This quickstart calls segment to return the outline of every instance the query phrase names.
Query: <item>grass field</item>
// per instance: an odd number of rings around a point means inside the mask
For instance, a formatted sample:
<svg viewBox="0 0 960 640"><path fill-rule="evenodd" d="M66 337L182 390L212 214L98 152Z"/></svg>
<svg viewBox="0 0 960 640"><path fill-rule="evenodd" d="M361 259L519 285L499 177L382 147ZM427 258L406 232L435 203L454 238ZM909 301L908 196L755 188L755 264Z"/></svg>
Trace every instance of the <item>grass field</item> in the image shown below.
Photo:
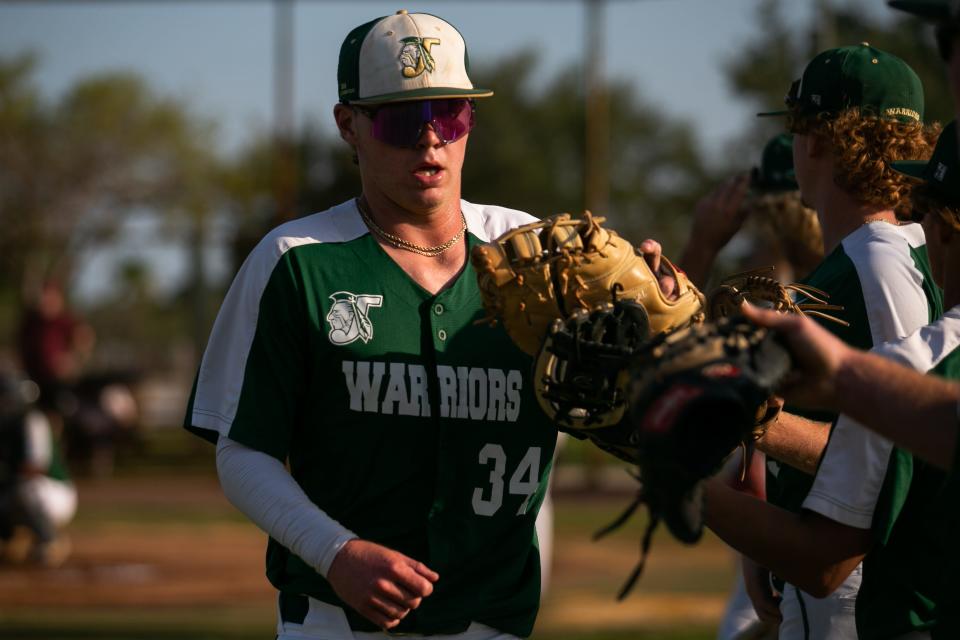
<svg viewBox="0 0 960 640"><path fill-rule="evenodd" d="M96 639L111 640L248 640L274 638L274 595L262 573L264 537L224 500L208 464L183 463L154 454L149 465L135 465L135 472L121 465L117 477L109 480L80 481L80 512L69 530L75 550L66 564L58 570L0 566L0 638L12 640ZM591 542L591 534L617 516L630 498L621 493L560 490L555 493L555 534L552 577L533 638L548 640L703 640L714 637L734 568L732 554L709 534L695 547L685 547L672 540L665 530L657 532L645 572L631 596L619 604L614 596L638 559L644 517L639 517L601 542ZM177 436L162 445L176 451Z"/></svg>

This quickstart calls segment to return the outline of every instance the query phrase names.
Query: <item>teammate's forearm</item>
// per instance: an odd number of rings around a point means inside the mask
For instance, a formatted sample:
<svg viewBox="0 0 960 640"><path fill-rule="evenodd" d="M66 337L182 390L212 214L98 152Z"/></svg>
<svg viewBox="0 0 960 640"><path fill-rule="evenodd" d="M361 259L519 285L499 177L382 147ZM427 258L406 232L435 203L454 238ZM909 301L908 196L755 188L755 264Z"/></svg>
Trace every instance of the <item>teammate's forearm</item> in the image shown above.
<svg viewBox="0 0 960 640"><path fill-rule="evenodd" d="M307 496L279 461L269 455L249 448L227 438L220 437L217 447L217 470L226 498L263 530L325 576L336 555L345 544L357 536L316 506Z"/></svg>
<svg viewBox="0 0 960 640"><path fill-rule="evenodd" d="M814 475L818 464L828 441L830 424L808 420L799 416L782 411L777 419L771 422L764 435L756 444L757 448L768 456L810 475Z"/></svg>
<svg viewBox="0 0 960 640"><path fill-rule="evenodd" d="M827 596L844 580L862 559L869 547L870 533L840 525L811 512L792 513L766 502L731 489L715 477L706 483L704 514L706 525L729 545L758 564L768 568L779 577L807 592L819 597Z"/></svg>
<svg viewBox="0 0 960 640"><path fill-rule="evenodd" d="M874 354L852 351L844 359L836 378L838 403L841 411L927 461L943 469L951 468L956 447L958 422L957 412L960 399L960 385L931 375L925 375Z"/></svg>

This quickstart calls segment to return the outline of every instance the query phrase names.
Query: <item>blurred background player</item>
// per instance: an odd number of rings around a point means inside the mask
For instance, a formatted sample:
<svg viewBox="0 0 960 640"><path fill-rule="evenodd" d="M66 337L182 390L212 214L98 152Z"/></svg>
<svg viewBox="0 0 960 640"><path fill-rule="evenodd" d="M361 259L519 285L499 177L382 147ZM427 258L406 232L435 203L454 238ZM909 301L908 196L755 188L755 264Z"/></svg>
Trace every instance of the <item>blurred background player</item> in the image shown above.
<svg viewBox="0 0 960 640"><path fill-rule="evenodd" d="M823 239L816 213L802 204L793 169L792 134L782 133L769 140L762 151L761 162L748 173L735 176L704 197L697 205L689 238L680 264L695 283L705 286L718 254L741 229L745 226L747 248L731 271L736 272L771 266L775 268L771 276L787 284L810 272L823 258ZM753 603L747 593L738 563L737 578L718 630L718 640L737 638L748 628L756 639L767 635L775 638L779 617L778 602L774 599L762 602L764 622L759 622ZM741 478L744 461L738 456L731 457L724 474L732 487L765 500L765 456L760 450L749 447L746 477ZM756 571L749 559L744 559L746 571Z"/></svg>
<svg viewBox="0 0 960 640"><path fill-rule="evenodd" d="M55 280L47 280L41 286L34 303L25 309L21 322L19 337L20 356L23 368L29 378L38 385L40 394L38 405L56 415L70 393L93 349L95 338L92 328L74 315L68 306L62 286Z"/></svg>
<svg viewBox="0 0 960 640"><path fill-rule="evenodd" d="M686 245L678 262L696 285L709 292L710 275L716 264L718 255L742 229L746 232L736 264L728 269L730 273L772 266L776 268L772 276L783 282L792 282L807 275L823 259L823 239L816 213L802 203L793 170L793 135L783 132L769 140L763 149L760 164L749 172L732 177L698 202Z"/></svg>
<svg viewBox="0 0 960 640"><path fill-rule="evenodd" d="M93 328L71 308L62 285L57 279L49 279L42 284L34 302L26 308L20 321L18 346L23 370L39 387L38 407L44 412L53 429L62 435L65 457L74 470L80 474L106 477L112 474L118 449L136 444L139 410L131 385L137 376L129 372L106 371L92 372L90 365L96 340Z"/></svg>
<svg viewBox="0 0 960 640"><path fill-rule="evenodd" d="M43 412L31 406L38 396L36 384L7 372L0 372L0 549L4 561L18 564L25 561L45 567L57 567L67 559L71 547L69 538L63 530L74 517L77 507L77 494L61 454L59 430L53 428Z"/></svg>

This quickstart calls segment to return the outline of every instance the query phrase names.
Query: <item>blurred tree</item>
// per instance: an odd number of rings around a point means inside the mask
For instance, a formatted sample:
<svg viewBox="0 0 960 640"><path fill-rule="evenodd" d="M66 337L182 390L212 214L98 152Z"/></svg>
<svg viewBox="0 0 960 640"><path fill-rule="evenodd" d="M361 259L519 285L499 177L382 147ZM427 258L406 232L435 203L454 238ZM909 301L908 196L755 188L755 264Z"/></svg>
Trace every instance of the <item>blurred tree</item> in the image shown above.
<svg viewBox="0 0 960 640"><path fill-rule="evenodd" d="M215 204L216 161L211 145L212 127L191 115L182 103L155 95L138 76L121 73L97 75L79 82L53 103L42 99L31 81L35 59L29 55L0 60L0 192L0 288L0 295L9 300L30 295L44 278L55 277L69 284L78 260L114 239L132 208L145 207L178 223L169 228L181 228L186 220L194 237L202 236L203 222ZM11 317L0 320L9 329Z"/></svg>
<svg viewBox="0 0 960 640"><path fill-rule="evenodd" d="M478 101L478 125L471 139L464 175L464 192L468 199L514 207L541 217L564 211L579 213L584 209L583 175L585 118L584 95L581 70L572 69L550 80L539 93L532 90L537 62L536 53L524 52L476 72L475 84L495 89L494 99ZM678 250L693 204L713 178L703 162L692 128L668 115L663 108L646 103L626 84L611 83L606 89L610 112L610 211L593 213L607 216L611 226L635 243L646 237L660 238L669 254Z"/></svg>

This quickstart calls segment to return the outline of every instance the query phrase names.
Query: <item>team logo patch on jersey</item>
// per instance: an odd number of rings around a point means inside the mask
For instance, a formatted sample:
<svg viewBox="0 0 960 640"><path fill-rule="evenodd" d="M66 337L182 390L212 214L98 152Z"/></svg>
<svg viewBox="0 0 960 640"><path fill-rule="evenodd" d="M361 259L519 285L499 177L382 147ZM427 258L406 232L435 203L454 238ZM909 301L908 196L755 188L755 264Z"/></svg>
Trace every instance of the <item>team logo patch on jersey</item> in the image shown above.
<svg viewBox="0 0 960 640"><path fill-rule="evenodd" d="M374 334L374 328L369 316L370 308L378 308L382 306L383 300L382 295L358 294L344 291L340 291L328 296L334 303L326 316L326 320L330 327L328 337L331 343L338 345L347 345L359 339L366 343L372 339Z"/></svg>
<svg viewBox="0 0 960 640"><path fill-rule="evenodd" d="M401 41L402 47L399 56L399 60L402 66L402 75L406 78L414 78L426 71L431 74L435 68L435 61L431 53L432 45L440 45L440 40L436 38L405 37Z"/></svg>

